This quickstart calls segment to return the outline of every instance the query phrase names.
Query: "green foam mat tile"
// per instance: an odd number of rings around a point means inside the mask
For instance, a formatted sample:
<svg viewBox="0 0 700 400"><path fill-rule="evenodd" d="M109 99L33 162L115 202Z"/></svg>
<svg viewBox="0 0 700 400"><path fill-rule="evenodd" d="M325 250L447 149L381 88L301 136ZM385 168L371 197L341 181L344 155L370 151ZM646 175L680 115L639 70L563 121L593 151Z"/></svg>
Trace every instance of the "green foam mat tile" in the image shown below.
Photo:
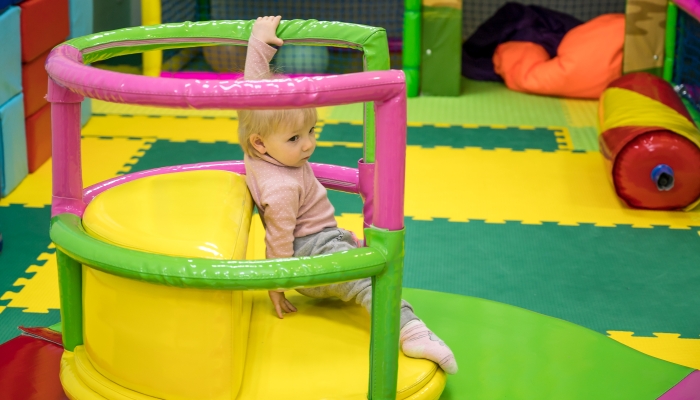
<svg viewBox="0 0 700 400"><path fill-rule="evenodd" d="M3 235L3 249L0 255L0 298L7 292L19 292L23 287L12 285L20 278L32 279L33 274L25 271L32 265L39 265L43 262L36 259L43 253L47 252L47 247L51 242L49 234L50 207L34 208L27 208L20 205L12 205L0 208L0 231ZM18 325L31 326L44 326L58 321L60 317L58 310L49 310L49 314L41 313L25 313L22 309L6 307L0 314L0 344L20 334L17 329ZM6 306L11 300L0 300L0 306Z"/></svg>
<svg viewBox="0 0 700 400"><path fill-rule="evenodd" d="M467 124L521 126L521 125L543 127L568 125L567 115L562 100L554 97L533 95L511 91L501 83L476 81L466 79L462 81L463 94L459 97L449 97L422 96L408 99L408 121L422 123L443 123L455 125ZM363 112L361 103L334 107L327 119L344 122L357 121L363 121Z"/></svg>
<svg viewBox="0 0 700 400"><path fill-rule="evenodd" d="M7 291L18 291L18 287L12 285L19 278L27 278L32 276L24 271L30 266L38 264L37 257L47 251L47 247L51 242L49 235L50 207L34 208L26 208L20 205L12 205L0 208L0 230L3 236L3 249L0 255L0 297ZM0 300L0 305L5 305L10 300Z"/></svg>
<svg viewBox="0 0 700 400"><path fill-rule="evenodd" d="M438 146L446 146L455 148L476 147L485 149L508 148L513 150L538 149L545 151L556 151L559 147L554 130L543 128L520 129L516 127L504 127L495 129L483 126L466 127L452 125L444 126L425 125L418 127L407 127L407 144L427 148ZM346 123L324 125L319 137L318 141L363 143L363 126Z"/></svg>
<svg viewBox="0 0 700 400"><path fill-rule="evenodd" d="M652 336L652 332L673 332L692 339L700 336L700 297L696 296L700 283L700 270L697 266L699 239L697 230L677 230L661 227L642 229L620 226L613 228L603 228L590 225L562 226L552 223L525 225L518 222L491 224L481 221L451 222L441 219L430 221L417 221L406 218L406 256L404 278L405 286L491 299L566 320L602 333L609 331L631 331L640 336Z"/></svg>
<svg viewBox="0 0 700 400"><path fill-rule="evenodd" d="M460 97L419 97L410 99L408 105L408 119L413 122L432 123L466 124L519 126L523 125L543 127L554 126L566 126L567 122L562 103L560 99L551 97L526 94L509 90L501 83L466 80L463 82L464 92Z"/></svg>
<svg viewBox="0 0 700 400"><path fill-rule="evenodd" d="M6 308L0 315L0 344L20 335L21 331L17 328L20 326L32 327L39 326L47 326L55 323L61 319L60 310L51 310L47 313L26 313L18 308Z"/></svg>
<svg viewBox="0 0 700 400"><path fill-rule="evenodd" d="M593 127L569 127L569 133L571 137L573 146L575 150L593 151L595 152L599 151L598 137L597 128Z"/></svg>
<svg viewBox="0 0 700 400"><path fill-rule="evenodd" d="M490 399L528 400L533 399L615 399L648 400L656 399L688 375L693 370L651 357L618 343L602 335L571 323L500 303L471 297L404 288L403 297L412 304L417 314L454 352L459 368L458 374L448 378L441 400Z"/></svg>

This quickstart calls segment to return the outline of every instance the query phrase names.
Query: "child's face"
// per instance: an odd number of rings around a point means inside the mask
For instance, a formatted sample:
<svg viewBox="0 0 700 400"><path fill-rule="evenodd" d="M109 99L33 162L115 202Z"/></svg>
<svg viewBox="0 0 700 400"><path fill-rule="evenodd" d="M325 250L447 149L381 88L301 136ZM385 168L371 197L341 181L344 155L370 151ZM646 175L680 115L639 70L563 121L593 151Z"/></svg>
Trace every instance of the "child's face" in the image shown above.
<svg viewBox="0 0 700 400"><path fill-rule="evenodd" d="M291 167L299 167L306 163L315 150L316 145L315 130L314 132L315 120L313 124L302 124L295 130L292 128L286 128L274 133L263 139L257 135L251 136L251 142L256 149L262 154L266 153L282 164Z"/></svg>

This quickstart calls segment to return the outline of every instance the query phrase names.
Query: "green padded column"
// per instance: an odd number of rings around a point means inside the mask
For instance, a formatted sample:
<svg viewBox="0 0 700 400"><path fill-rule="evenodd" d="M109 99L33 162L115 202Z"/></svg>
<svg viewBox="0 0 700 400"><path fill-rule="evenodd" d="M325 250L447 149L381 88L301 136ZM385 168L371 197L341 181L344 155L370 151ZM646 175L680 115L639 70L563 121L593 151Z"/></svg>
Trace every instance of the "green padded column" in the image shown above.
<svg viewBox="0 0 700 400"><path fill-rule="evenodd" d="M422 20L422 43L421 80L420 86L422 95L442 96L458 96L461 92L461 45L462 9L450 7L434 7L424 6Z"/></svg>
<svg viewBox="0 0 700 400"><path fill-rule="evenodd" d="M59 283L63 346L66 350L73 351L76 346L83 344L82 305L82 268L81 264L71 258L59 249L56 251L58 267Z"/></svg>
<svg viewBox="0 0 700 400"><path fill-rule="evenodd" d="M421 41L421 0L406 0L405 3L403 35L403 52L402 57L403 65L403 69L406 76L407 94L408 97L417 97L419 92Z"/></svg>
<svg viewBox="0 0 700 400"><path fill-rule="evenodd" d="M369 400L394 400L396 396L398 369L400 318L400 312L404 250L404 230L396 231L390 231L371 227L364 230L369 247L376 250L385 255L386 259L386 266L384 270L372 278L372 297L370 361Z"/></svg>
<svg viewBox="0 0 700 400"><path fill-rule="evenodd" d="M678 8L676 4L670 1L668 2L665 36L665 49L663 73L664 80L671 82L673 78L673 74L676 42L677 18Z"/></svg>

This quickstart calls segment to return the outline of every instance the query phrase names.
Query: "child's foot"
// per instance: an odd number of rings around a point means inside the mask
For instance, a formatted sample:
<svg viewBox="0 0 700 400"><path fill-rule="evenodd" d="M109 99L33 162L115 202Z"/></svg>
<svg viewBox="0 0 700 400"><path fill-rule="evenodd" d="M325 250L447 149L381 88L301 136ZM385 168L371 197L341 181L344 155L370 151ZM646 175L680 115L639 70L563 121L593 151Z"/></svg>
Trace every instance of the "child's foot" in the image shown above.
<svg viewBox="0 0 700 400"><path fill-rule="evenodd" d="M407 356L414 358L422 358L430 360L438 364L447 374L454 374L459 370L453 353L449 347L431 331L427 327L421 320L412 320L403 327L400 332L400 342L403 353Z"/></svg>

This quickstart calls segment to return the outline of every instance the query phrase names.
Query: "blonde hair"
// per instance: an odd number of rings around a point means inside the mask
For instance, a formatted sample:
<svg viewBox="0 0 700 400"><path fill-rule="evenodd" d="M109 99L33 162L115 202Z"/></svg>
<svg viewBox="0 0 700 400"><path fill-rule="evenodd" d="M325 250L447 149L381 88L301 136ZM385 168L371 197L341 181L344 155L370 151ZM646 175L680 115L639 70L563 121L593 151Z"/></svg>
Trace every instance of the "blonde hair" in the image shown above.
<svg viewBox="0 0 700 400"><path fill-rule="evenodd" d="M239 143L244 153L251 157L259 158L260 154L253 147L250 142L251 135L256 134L260 135L263 139L284 129L288 129L291 131L297 130L300 126L316 124L317 118L317 112L315 108L303 108L299 109L267 110L238 110L238 129Z"/></svg>
<svg viewBox="0 0 700 400"><path fill-rule="evenodd" d="M263 139L283 129L297 130L300 126L310 124L315 124L317 120L317 112L315 108L302 108L300 109L266 110L238 110L238 129L239 143L244 153L251 157L259 158L260 154L253 147L250 142L251 135L256 134L260 135ZM283 76L277 75L270 71L253 78L256 79L270 79Z"/></svg>

